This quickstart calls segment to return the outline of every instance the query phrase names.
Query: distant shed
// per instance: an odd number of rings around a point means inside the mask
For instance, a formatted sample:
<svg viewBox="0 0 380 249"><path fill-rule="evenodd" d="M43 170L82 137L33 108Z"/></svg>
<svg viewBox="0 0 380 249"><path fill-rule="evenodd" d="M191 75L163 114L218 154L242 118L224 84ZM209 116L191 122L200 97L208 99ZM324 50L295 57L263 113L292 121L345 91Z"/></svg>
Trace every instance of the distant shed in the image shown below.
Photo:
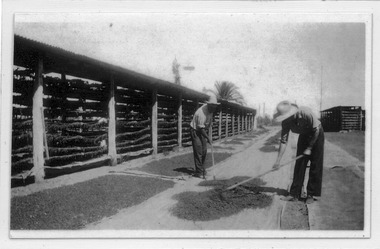
<svg viewBox="0 0 380 249"><path fill-rule="evenodd" d="M365 111L359 106L339 106L331 108L321 111L321 119L322 125L325 131L330 131L353 130L365 130Z"/></svg>

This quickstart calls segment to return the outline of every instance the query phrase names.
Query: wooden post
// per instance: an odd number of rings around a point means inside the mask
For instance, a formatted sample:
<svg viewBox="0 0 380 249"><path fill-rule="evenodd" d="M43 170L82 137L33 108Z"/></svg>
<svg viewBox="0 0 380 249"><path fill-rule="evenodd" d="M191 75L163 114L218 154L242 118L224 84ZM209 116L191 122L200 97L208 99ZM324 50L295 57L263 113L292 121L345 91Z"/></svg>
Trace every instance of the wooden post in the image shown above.
<svg viewBox="0 0 380 249"><path fill-rule="evenodd" d="M232 125L232 136L236 135L235 134L235 130L234 132L235 126L235 116L233 110L232 112L232 121L231 119Z"/></svg>
<svg viewBox="0 0 380 249"><path fill-rule="evenodd" d="M252 131L255 127L255 123L256 125L255 119L256 115L253 111L252 113Z"/></svg>
<svg viewBox="0 0 380 249"><path fill-rule="evenodd" d="M247 120L247 132L249 132L250 120L249 113L248 111L246 116Z"/></svg>
<svg viewBox="0 0 380 249"><path fill-rule="evenodd" d="M157 155L158 148L157 144L158 146L158 112L157 93L157 89L154 89L152 95L152 136L152 142L153 152L153 156Z"/></svg>
<svg viewBox="0 0 380 249"><path fill-rule="evenodd" d="M222 109L220 109L219 114L219 125L218 130L219 140L221 140L222 136Z"/></svg>
<svg viewBox="0 0 380 249"><path fill-rule="evenodd" d="M64 97L63 101L62 102L62 109L61 107L62 115L62 122L65 122L67 117L66 106L67 108L67 92L65 92L63 97ZM65 83L63 84L67 84L66 79L66 74L62 73L61 74L61 80Z"/></svg>
<svg viewBox="0 0 380 249"><path fill-rule="evenodd" d="M244 111L241 111L241 130L243 134L245 130L245 124L244 120L246 119L244 119L245 115L244 117Z"/></svg>
<svg viewBox="0 0 380 249"><path fill-rule="evenodd" d="M242 112L242 133L246 132L245 131L245 114L243 110Z"/></svg>
<svg viewBox="0 0 380 249"><path fill-rule="evenodd" d="M45 154L47 159L51 158L49 156L49 152L47 138L46 130L45 125L44 111L43 107L41 107L41 111L42 125L43 132L44 144Z"/></svg>
<svg viewBox="0 0 380 249"><path fill-rule="evenodd" d="M182 93L180 93L178 97L178 110L177 108L178 120L177 128L178 136L178 146L181 147L182 147Z"/></svg>
<svg viewBox="0 0 380 249"><path fill-rule="evenodd" d="M251 112L250 115L250 131L254 130L253 129L253 112Z"/></svg>
<svg viewBox="0 0 380 249"><path fill-rule="evenodd" d="M35 182L42 182L45 176L44 167L44 156L43 135L43 131L42 116L41 109L43 109L43 59L41 55L39 55L36 71L36 75L34 83L33 108L32 106L33 122L32 126L33 134L33 167L32 172L35 176Z"/></svg>
<svg viewBox="0 0 380 249"><path fill-rule="evenodd" d="M242 130L244 134L246 128L245 123L245 113L246 112L242 111Z"/></svg>
<svg viewBox="0 0 380 249"><path fill-rule="evenodd" d="M225 114L226 120L225 132L226 134L226 140L228 137L228 127L229 129L228 124L229 119L229 115L226 111L226 116Z"/></svg>
<svg viewBox="0 0 380 249"><path fill-rule="evenodd" d="M241 119L240 110L238 110L238 118L237 116L238 120L238 134L240 134L241 130Z"/></svg>
<svg viewBox="0 0 380 249"><path fill-rule="evenodd" d="M253 129L255 129L256 131L257 127L257 114L256 112L253 116Z"/></svg>
<svg viewBox="0 0 380 249"><path fill-rule="evenodd" d="M109 112L108 133L108 154L110 157L110 165L113 166L117 165L117 161L116 140L116 122L115 101L115 87L114 78L113 74L111 74L110 79L110 85L109 106L108 104Z"/></svg>
<svg viewBox="0 0 380 249"><path fill-rule="evenodd" d="M248 114L249 113L245 112L245 120L246 132L248 132Z"/></svg>

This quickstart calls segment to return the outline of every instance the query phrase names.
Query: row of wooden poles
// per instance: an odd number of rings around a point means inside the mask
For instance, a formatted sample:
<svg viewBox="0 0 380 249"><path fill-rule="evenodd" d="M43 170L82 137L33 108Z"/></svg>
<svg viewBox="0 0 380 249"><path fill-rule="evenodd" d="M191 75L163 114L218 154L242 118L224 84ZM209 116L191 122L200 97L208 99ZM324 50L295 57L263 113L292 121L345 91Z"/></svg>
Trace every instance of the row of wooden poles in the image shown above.
<svg viewBox="0 0 380 249"><path fill-rule="evenodd" d="M45 177L44 164L44 140L46 145L44 126L43 107L43 60L40 56L36 69L36 75L34 84L33 105L32 109L33 121L32 129L33 135L33 169L32 169L36 182L43 181ZM234 135L252 130L254 125L254 113L251 113L246 110L238 110L238 113L231 111L230 114L226 113L225 116L225 131L222 130L222 124L223 114L221 109L219 112L218 139L222 139L222 133L224 132L224 137L227 138ZM115 84L113 75L111 73L110 80L110 87L108 108L109 112L108 123L108 156L110 160L110 165L114 167L117 163L116 136L116 122L115 99ZM151 130L152 138L152 153L154 157L157 154L158 148L158 111L157 88L152 90ZM178 93L178 108L177 112L178 116L178 146L182 147L182 94ZM229 133L229 115L231 115L231 120L232 132ZM235 134L235 118L237 118L238 126L237 134ZM212 126L209 132L212 138ZM200 100L195 100L197 107Z"/></svg>

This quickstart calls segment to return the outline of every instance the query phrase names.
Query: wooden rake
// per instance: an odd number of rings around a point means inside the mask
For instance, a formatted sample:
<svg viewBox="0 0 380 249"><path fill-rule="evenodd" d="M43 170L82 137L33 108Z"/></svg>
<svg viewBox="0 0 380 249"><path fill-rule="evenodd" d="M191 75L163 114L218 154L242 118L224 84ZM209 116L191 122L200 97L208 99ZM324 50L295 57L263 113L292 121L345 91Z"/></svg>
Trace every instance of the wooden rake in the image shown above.
<svg viewBox="0 0 380 249"><path fill-rule="evenodd" d="M277 168L273 168L270 170L263 173L250 178L242 181L231 186L225 189L224 191L230 190L236 188L236 187L248 182L256 178L259 178L269 173L277 170L284 166L297 160L303 157L304 157L304 155L300 155L284 163L279 165Z"/></svg>

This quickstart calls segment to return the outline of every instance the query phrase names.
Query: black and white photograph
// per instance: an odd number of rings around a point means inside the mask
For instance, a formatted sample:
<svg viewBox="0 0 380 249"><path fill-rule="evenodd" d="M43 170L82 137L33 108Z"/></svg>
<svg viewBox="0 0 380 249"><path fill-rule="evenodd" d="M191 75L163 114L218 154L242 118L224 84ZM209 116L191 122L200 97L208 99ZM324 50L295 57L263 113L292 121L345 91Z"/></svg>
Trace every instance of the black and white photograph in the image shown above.
<svg viewBox="0 0 380 249"><path fill-rule="evenodd" d="M12 64L8 66L7 94L8 118L0 121L9 124L9 132L1 132L8 137L6 164L2 159L2 168L7 167L8 201L8 229L10 239L56 238L278 238L358 238L367 239L371 237L371 179L375 180L371 174L372 108L372 43L373 19L371 13L313 13L218 11L182 11L162 12L126 11L104 12L57 11L49 12L13 13L9 52Z"/></svg>

